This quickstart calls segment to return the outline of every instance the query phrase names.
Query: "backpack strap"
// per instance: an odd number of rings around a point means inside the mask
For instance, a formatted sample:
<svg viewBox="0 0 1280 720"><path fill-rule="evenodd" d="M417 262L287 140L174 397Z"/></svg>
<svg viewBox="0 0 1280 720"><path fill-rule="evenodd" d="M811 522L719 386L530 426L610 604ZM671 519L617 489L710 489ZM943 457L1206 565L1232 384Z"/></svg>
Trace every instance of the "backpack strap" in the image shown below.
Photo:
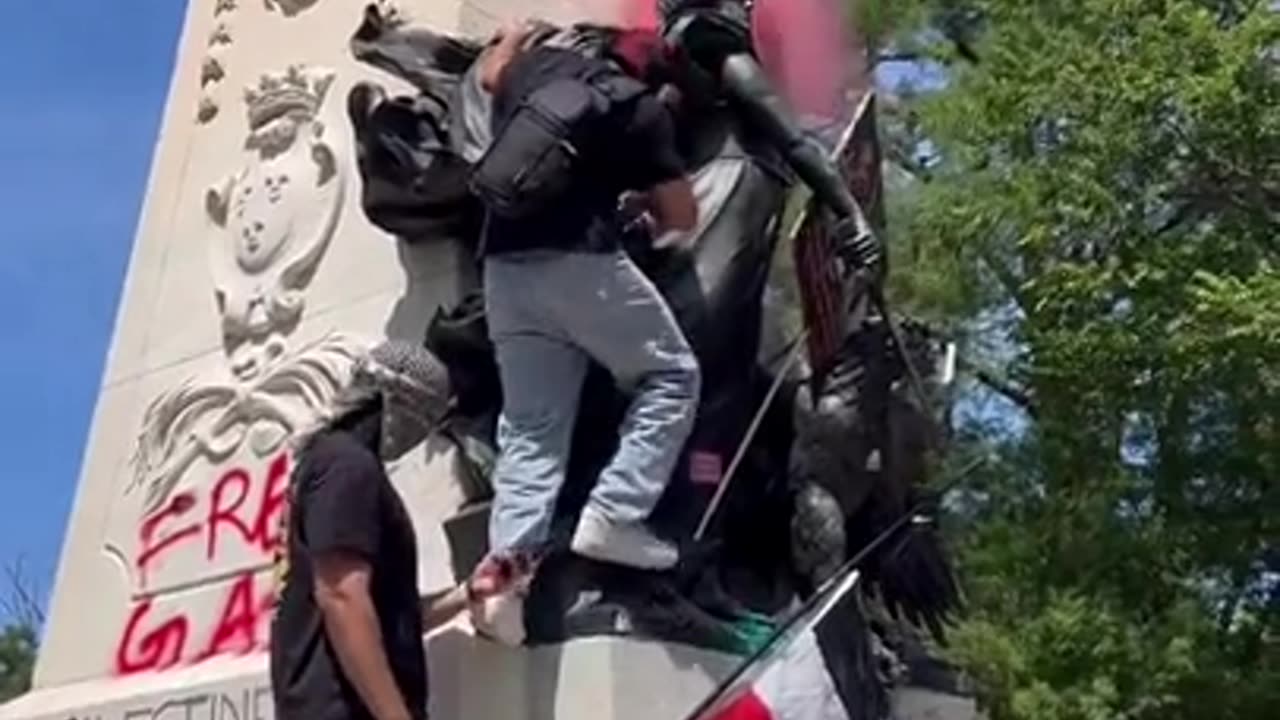
<svg viewBox="0 0 1280 720"><path fill-rule="evenodd" d="M621 105L630 102L638 98L647 91L647 86L634 78L612 70L594 77L590 80L590 84L607 98L612 105Z"/></svg>

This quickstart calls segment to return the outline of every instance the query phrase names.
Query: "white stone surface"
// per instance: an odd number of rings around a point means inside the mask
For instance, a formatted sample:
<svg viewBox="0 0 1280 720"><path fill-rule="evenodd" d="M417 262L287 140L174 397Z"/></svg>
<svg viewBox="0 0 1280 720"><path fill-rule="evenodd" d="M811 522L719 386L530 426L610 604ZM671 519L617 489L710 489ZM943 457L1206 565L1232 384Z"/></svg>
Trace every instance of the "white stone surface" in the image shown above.
<svg viewBox="0 0 1280 720"><path fill-rule="evenodd" d="M978 712L974 699L933 691L928 689L907 687L897 691L893 697L892 710L894 720L983 720L984 716Z"/></svg>
<svg viewBox="0 0 1280 720"><path fill-rule="evenodd" d="M420 339L434 308L455 298L460 254L449 244L405 248L367 222L359 206L359 183L345 110L346 93L358 80L373 79L396 91L404 89L395 79L357 64L346 47L366 3L352 0L191 0L187 17L62 556L34 681L39 690L73 695L104 684L128 697L156 684L181 686L237 657L265 648L273 583L270 571L290 434L310 421L343 379L358 348L387 335ZM452 582L440 520L453 512L461 497L452 484L450 451L425 447L398 463L392 478L409 500L421 540L423 590L432 591ZM410 17L445 31L458 27L460 0L405 2Z"/></svg>
<svg viewBox="0 0 1280 720"><path fill-rule="evenodd" d="M346 46L366 4L361 0L190 0L183 32L61 559L31 695L4 708L0 717L146 717L132 711L203 693L219 697L214 717L259 717L263 708L226 699L260 685L273 585L271 568L290 433L310 421L341 381L357 349L386 335L419 339L435 306L455 299L461 254L449 245L406 247L369 224L362 214L344 98L354 83L371 78L398 92L398 80L355 63ZM420 536L422 590L436 590L452 581L441 522L462 500L452 480L452 450L433 446L412 453L393 468L393 480L408 502ZM395 4L408 19L446 31L488 32L504 17L535 13L560 20L613 17L622 0L544 0L535 7L508 0L407 0ZM516 661L474 647L464 654L477 676L492 676L475 664L494 662L520 678L523 667L549 668L546 658ZM561 657L565 666L602 672L612 654L586 650ZM473 702L442 691L437 683L439 702ZM458 665L445 654L436 668Z"/></svg>
<svg viewBox="0 0 1280 720"><path fill-rule="evenodd" d="M445 628L427 640L432 694L429 717L446 719L478 718L496 720L679 720L710 692L732 666L733 658L703 651L616 638L581 640L553 648L511 649L475 637L464 624ZM222 658L172 672L139 676L128 681L94 680L36 691L0 708L0 720L274 720L266 656L256 655L243 658Z"/></svg>

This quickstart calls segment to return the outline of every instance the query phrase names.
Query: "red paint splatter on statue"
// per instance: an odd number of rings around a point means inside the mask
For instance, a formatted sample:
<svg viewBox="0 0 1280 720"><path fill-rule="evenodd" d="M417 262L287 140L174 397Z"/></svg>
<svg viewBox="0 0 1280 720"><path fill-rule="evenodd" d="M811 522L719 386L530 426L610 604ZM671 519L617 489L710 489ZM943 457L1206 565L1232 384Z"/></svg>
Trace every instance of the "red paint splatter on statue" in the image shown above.
<svg viewBox="0 0 1280 720"><path fill-rule="evenodd" d="M844 103L843 95L849 84L850 40L845 29L849 21L844 12L842 3L837 0L756 0L752 20L754 41L762 65L771 79L798 114L830 119L840 117Z"/></svg>
<svg viewBox="0 0 1280 720"><path fill-rule="evenodd" d="M844 93L849 86L852 51L851 38L847 30L849 19L840 0L756 0L752 12L752 31L756 52L767 75L797 113L831 119L840 117L845 106ZM656 28L658 24L657 0L630 0L623 4L620 24L625 27Z"/></svg>

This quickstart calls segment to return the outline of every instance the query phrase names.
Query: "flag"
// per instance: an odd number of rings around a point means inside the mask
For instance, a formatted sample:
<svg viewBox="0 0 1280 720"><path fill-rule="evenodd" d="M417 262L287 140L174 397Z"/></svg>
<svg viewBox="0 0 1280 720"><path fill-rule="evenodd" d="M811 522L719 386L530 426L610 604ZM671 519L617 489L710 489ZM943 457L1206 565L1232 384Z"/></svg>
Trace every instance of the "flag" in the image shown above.
<svg viewBox="0 0 1280 720"><path fill-rule="evenodd" d="M850 567L807 605L763 651L750 660L732 677L731 681L700 706L687 720L877 720L886 716L887 695L878 678L870 644L870 633L858 603L859 571Z"/></svg>
<svg viewBox="0 0 1280 720"><path fill-rule="evenodd" d="M816 199L812 198L790 233L807 337L810 366L816 385L820 387L848 330L849 290L837 272L835 263L836 249L831 234L828 214L820 212ZM882 181L880 175L881 153L877 133L875 95L869 91L862 99L833 153L833 159L869 222L877 233L882 233L885 224Z"/></svg>

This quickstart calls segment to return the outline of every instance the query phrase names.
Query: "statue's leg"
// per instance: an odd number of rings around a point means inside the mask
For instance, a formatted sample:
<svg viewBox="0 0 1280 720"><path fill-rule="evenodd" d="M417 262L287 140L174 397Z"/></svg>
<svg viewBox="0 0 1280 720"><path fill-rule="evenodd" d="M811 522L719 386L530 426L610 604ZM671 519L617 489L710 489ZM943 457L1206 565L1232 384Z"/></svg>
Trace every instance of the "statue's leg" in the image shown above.
<svg viewBox="0 0 1280 720"><path fill-rule="evenodd" d="M844 562L846 553L846 541L843 510L831 492L812 480L799 481L795 493L791 523L791 557L801 596L807 597L837 572Z"/></svg>
<svg viewBox="0 0 1280 720"><path fill-rule="evenodd" d="M703 388L696 425L683 457L654 516L654 522L676 536L691 536L759 405L753 394L763 312L763 298L777 234L769 232L770 224L782 205L784 187L752 162L734 159L717 159L733 189L695 241L691 252L675 252L646 268L667 299L698 358L703 374Z"/></svg>

